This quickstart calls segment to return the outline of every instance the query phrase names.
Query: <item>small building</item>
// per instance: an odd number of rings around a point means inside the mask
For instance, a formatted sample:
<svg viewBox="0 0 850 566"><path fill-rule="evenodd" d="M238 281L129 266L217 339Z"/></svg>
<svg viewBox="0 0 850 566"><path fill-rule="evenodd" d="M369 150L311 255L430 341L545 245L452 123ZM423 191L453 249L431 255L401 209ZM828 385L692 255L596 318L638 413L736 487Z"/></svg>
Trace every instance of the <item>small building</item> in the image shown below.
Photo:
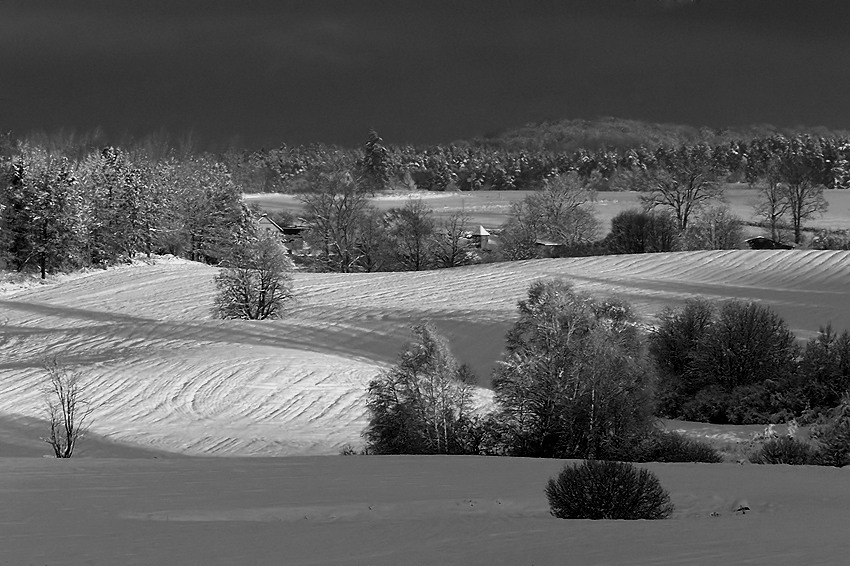
<svg viewBox="0 0 850 566"><path fill-rule="evenodd" d="M537 251L539 257L544 258L549 258L562 257L565 253L568 247L564 244L550 240L544 239L537 239L535 242L535 248Z"/></svg>
<svg viewBox="0 0 850 566"><path fill-rule="evenodd" d="M284 245L287 249L289 253L295 252L304 253L308 248L305 244L303 236L306 226L302 225L281 226L265 214L263 214L255 220L256 227L259 231L276 236Z"/></svg>
<svg viewBox="0 0 850 566"><path fill-rule="evenodd" d="M487 249L488 241L489 243L490 232L480 225L479 228L474 231L470 234L470 239L473 244L475 248Z"/></svg>
<svg viewBox="0 0 850 566"><path fill-rule="evenodd" d="M262 214L255 222L258 230L267 234L279 235L281 236L285 235L284 229L273 220L266 214Z"/></svg>
<svg viewBox="0 0 850 566"><path fill-rule="evenodd" d="M787 250L794 249L794 245L784 244L762 236L755 237L745 240L750 249L756 250L775 249L780 249Z"/></svg>

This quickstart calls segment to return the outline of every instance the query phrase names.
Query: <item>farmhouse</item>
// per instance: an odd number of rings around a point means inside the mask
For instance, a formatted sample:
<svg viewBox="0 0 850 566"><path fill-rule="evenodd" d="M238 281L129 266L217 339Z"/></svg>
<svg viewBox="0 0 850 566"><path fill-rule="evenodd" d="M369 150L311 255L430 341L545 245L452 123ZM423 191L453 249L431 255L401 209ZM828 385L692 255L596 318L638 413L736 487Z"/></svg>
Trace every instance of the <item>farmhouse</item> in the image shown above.
<svg viewBox="0 0 850 566"><path fill-rule="evenodd" d="M282 226L277 223L265 214L261 214L255 221L255 225L259 231L276 236L284 245L290 254L294 251L304 251L306 246L303 237L303 233L306 227L302 225Z"/></svg>
<svg viewBox="0 0 850 566"><path fill-rule="evenodd" d="M284 229L273 220L266 214L263 214L255 220L255 224L258 230L267 234L284 236Z"/></svg>

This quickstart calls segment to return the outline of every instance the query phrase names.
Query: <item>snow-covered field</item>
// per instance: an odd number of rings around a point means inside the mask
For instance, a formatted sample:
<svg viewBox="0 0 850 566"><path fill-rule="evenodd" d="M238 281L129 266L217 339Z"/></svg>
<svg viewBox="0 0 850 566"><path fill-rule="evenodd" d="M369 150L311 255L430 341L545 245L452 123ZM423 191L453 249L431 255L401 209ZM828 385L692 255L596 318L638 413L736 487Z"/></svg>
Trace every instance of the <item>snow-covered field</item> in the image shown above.
<svg viewBox="0 0 850 566"><path fill-rule="evenodd" d="M512 204L521 200L534 191L473 191L469 192L389 192L373 197L371 204L381 210L404 206L408 199L421 199L433 212L436 219L445 218L462 209L469 217L472 225L482 224L488 228L497 228L509 218ZM624 210L641 208L640 193L631 191L601 191L596 193L593 207L603 235L610 229L611 219ZM850 190L826 190L824 195L829 205L827 212L808 220L805 226L816 229L850 229ZM753 206L757 198L757 191L742 183L735 183L725 186L725 201L735 215L746 221L756 220ZM297 195L287 194L263 193L245 195L246 200L256 204L266 211L287 211L298 214L304 209ZM760 233L758 229L752 228L747 230L754 235Z"/></svg>
<svg viewBox="0 0 850 566"><path fill-rule="evenodd" d="M504 333L514 317L516 303L535 279L561 277L574 281L578 289L625 298L651 323L656 312L694 296L761 300L775 308L801 337L810 335L829 321L838 329L850 327L850 252L793 251L722 251L541 260L414 273L345 274L297 273L294 282L297 299L281 321L216 321L211 315L215 268L188 262L168 262L115 269L0 295L0 326L5 342L0 360L0 430L42 415L43 360L53 355L82 372L95 407L92 432L119 444L191 455L259 455L334 454L346 443L358 444L364 423L365 388L370 378L393 361L412 324L430 320L448 337L457 356L474 367L486 387L490 371L502 351ZM14 443L16 434L0 433L7 443Z"/></svg>
<svg viewBox="0 0 850 566"><path fill-rule="evenodd" d="M215 321L210 314L216 269L199 264L171 261L91 273L40 286L4 288L0 300L0 565L13 564L655 564L840 564L850 552L844 531L850 502L850 471L820 468L740 465L650 465L670 492L678 511L671 520L656 522L566 522L549 517L542 488L563 462L501 458L317 456L337 453L342 445L360 443L367 381L393 360L411 324L431 319L449 338L457 357L473 365L485 385L519 301L533 280L563 276L590 293L617 295L631 301L649 324L656 312L695 296L760 300L774 307L802 338L829 322L839 329L850 327L850 252L787 251L722 251L528 261L419 273L295 274L296 300L282 321ZM41 457L48 447L40 441L42 360L54 355L82 371L96 407L91 436L80 443L78 457L65 462ZM705 427L698 434L734 441L750 431ZM190 458L184 456L293 456L289 458ZM672 427L698 431L690 423L667 423ZM733 511L744 501L752 510L744 515Z"/></svg>
<svg viewBox="0 0 850 566"><path fill-rule="evenodd" d="M850 549L846 533L850 494L850 471L831 468L721 464L648 464L669 492L677 511L664 521L564 521L549 516L543 488L564 462L549 460L472 457L325 457L266 458L166 459L77 459L67 460L0 458L0 564L105 566L362 565L636 565L833 565L846 564ZM734 511L743 505L751 509L745 513Z"/></svg>

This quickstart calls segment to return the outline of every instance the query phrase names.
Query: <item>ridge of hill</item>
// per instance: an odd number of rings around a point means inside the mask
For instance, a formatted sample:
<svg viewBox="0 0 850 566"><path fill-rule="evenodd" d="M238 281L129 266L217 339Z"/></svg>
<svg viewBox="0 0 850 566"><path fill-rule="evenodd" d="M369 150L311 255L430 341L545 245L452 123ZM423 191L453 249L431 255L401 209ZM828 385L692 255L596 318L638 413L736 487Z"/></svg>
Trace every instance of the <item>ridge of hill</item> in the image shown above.
<svg viewBox="0 0 850 566"><path fill-rule="evenodd" d="M719 128L683 124L659 123L612 117L602 117L591 120L575 119L535 122L516 128L474 139L470 143L487 147L514 150L539 151L571 153L580 149L590 150L609 149L625 150L641 146L653 148L663 145L678 146L704 142L712 145L767 137L780 134L790 136L801 134L830 138L850 136L848 130L833 130L823 127L808 127L782 128L767 124Z"/></svg>
<svg viewBox="0 0 850 566"><path fill-rule="evenodd" d="M282 455L335 453L346 443L358 444L365 421L365 389L370 379L394 361L411 324L430 320L447 336L458 359L471 365L485 385L503 346L505 332L515 318L516 305L535 279L564 278L573 281L577 289L599 295L615 295L629 301L648 323L666 306L677 306L689 298L760 300L774 308L800 337L808 337L830 321L836 329L850 328L850 252L802 250L782 251L735 250L534 260L422 272L344 274L296 273L293 280L296 298L281 321L214 320L211 313L216 268L191 262L133 266L0 295L0 407L1 423L42 417L43 359L54 355L82 372L96 405L92 431L106 440L142 448L194 455ZM481 387L480 402L486 402L490 392Z"/></svg>

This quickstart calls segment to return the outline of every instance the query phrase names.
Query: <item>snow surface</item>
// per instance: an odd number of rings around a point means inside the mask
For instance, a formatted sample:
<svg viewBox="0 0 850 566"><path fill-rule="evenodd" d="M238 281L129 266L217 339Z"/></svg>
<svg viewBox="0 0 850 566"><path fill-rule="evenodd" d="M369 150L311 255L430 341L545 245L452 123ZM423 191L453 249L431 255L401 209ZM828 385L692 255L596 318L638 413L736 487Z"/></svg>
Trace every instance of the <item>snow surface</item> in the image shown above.
<svg viewBox="0 0 850 566"><path fill-rule="evenodd" d="M556 475L565 462L522 458L327 456L282 458L82 459L0 458L0 565L206 565L505 565L672 565L676 564L827 565L846 564L850 546L846 533L850 494L850 470L830 468L723 464L647 464L670 494L676 510L670 519L658 521L563 521L550 516L543 489L549 477Z"/></svg>
<svg viewBox="0 0 850 566"><path fill-rule="evenodd" d="M483 382L502 349L503 337L531 281L562 276L588 292L620 296L632 302L649 324L656 312L695 296L762 300L776 309L803 338L830 320L837 329L850 327L850 254L843 252L787 251L726 251L530 261L419 273L294 275L297 298L282 321L216 321L210 316L216 268L185 262L166 262L91 273L33 287L7 286L0 294L0 565L149 565L644 564L843 564L850 552L846 529L850 499L850 470L829 468L722 464L650 464L677 506L673 518L663 521L564 521L550 517L542 489L561 468L562 461L479 457L370 457L314 456L337 453L344 443L360 443L366 382L394 359L410 324L430 319L448 336L457 355L477 368ZM54 354L82 372L96 405L92 430L72 460L43 459L41 408L42 360ZM667 427L739 443L761 427L720 427L670 421ZM268 456L296 455L288 458L190 458L186 455Z"/></svg>
<svg viewBox="0 0 850 566"><path fill-rule="evenodd" d="M0 445L32 446L9 429L42 417L43 360L53 355L82 372L94 405L92 431L104 442L191 455L285 455L336 454L344 444L360 445L365 419L365 389L369 380L390 363L409 336L408 326L430 319L449 339L456 355L476 370L484 387L503 346L504 334L515 317L515 307L534 280L559 277L571 279L579 290L622 297L632 303L649 324L664 306L675 306L693 296L760 300L776 309L802 338L811 335L829 321L838 329L850 328L850 253L834 251L717 251L525 261L413 273L339 274L295 273L296 300L281 321L224 321L211 318L216 268L189 262L168 262L102 271L0 296L0 406ZM490 391L480 389L481 402L486 403Z"/></svg>

